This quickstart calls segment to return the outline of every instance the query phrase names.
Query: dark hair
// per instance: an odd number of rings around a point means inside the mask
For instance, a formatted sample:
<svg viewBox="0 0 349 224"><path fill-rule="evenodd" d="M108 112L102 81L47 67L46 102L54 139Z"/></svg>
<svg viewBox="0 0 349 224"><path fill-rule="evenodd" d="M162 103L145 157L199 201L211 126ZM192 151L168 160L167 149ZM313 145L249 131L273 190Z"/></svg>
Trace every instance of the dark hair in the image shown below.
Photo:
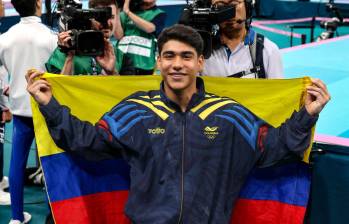
<svg viewBox="0 0 349 224"><path fill-rule="evenodd" d="M11 0L11 2L17 12L19 13L20 17L24 17L31 16L35 15L36 9L36 4L37 0Z"/></svg>
<svg viewBox="0 0 349 224"><path fill-rule="evenodd" d="M202 38L198 32L191 27L180 24L176 24L163 30L158 37L158 44L159 54L161 54L164 44L171 40L176 40L185 43L189 45L195 49L198 55L202 55L203 54L203 50L204 44Z"/></svg>
<svg viewBox="0 0 349 224"><path fill-rule="evenodd" d="M106 7L110 5L114 5L118 7L117 1L115 0L89 0L88 4L89 8L96 8L98 6L102 6Z"/></svg>

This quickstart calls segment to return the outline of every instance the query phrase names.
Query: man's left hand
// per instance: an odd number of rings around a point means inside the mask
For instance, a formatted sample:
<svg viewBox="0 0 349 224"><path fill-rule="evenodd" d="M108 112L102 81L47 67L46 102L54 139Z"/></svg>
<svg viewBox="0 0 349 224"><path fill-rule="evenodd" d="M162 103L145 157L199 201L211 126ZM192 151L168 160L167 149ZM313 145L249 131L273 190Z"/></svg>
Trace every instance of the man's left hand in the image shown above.
<svg viewBox="0 0 349 224"><path fill-rule="evenodd" d="M305 101L305 107L307 111L310 115L315 116L319 114L327 103L331 98L326 86L320 79L311 79L312 83L312 85L308 86L307 89L307 93Z"/></svg>

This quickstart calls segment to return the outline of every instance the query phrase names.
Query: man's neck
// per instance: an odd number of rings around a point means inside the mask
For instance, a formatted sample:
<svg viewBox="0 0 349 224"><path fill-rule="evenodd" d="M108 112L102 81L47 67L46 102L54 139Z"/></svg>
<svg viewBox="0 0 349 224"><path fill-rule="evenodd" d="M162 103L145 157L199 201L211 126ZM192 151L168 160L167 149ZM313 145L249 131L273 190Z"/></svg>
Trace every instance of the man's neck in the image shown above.
<svg viewBox="0 0 349 224"><path fill-rule="evenodd" d="M41 17L42 13L38 11L37 11L34 16Z"/></svg>
<svg viewBox="0 0 349 224"><path fill-rule="evenodd" d="M164 89L167 97L172 101L176 103L180 108L182 112L185 112L192 97L197 91L196 87L193 89L183 90L179 91L175 91L171 89L165 85Z"/></svg>
<svg viewBox="0 0 349 224"><path fill-rule="evenodd" d="M231 51L235 51L234 50L240 43L244 41L246 36L247 32L246 28L242 28L244 29L241 29L235 38L229 38L223 34L222 33L221 39L222 43L226 45Z"/></svg>

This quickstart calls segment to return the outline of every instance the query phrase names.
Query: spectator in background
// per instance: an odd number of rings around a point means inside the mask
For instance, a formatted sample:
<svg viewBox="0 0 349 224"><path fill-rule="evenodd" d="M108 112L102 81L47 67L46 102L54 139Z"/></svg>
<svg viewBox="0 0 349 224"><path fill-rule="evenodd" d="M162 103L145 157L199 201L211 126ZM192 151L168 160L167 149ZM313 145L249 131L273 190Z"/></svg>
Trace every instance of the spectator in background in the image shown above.
<svg viewBox="0 0 349 224"><path fill-rule="evenodd" d="M24 175L27 161L31 145L34 139L34 133L29 94L26 90L26 86L25 75L27 70L33 68L44 70L44 64L57 46L57 36L41 22L42 0L11 0L12 4L21 17L20 22L13 26L6 32L0 36L0 67L2 64L10 75L9 90L10 109L13 115L13 140L10 165L10 172L9 179L10 185L11 203L12 219L9 224L28 223L31 218L30 214L23 211L23 201Z"/></svg>
<svg viewBox="0 0 349 224"><path fill-rule="evenodd" d="M111 7L112 11L112 17L108 21L108 27L103 27L99 22L94 20L93 24L96 29L102 31L105 37L105 50L103 55L95 57L85 56L77 56L73 50L66 53L62 52L60 47L57 47L54 52L51 56L46 64L47 71L53 73L69 75L88 74L95 75L102 74L109 75L113 75L117 74L118 67L117 67L114 49L109 39L114 32L116 18L118 10L117 5L115 0L89 0L89 8ZM71 35L70 36L71 30L65 31L58 34L58 45L65 47L70 47Z"/></svg>
<svg viewBox="0 0 349 224"><path fill-rule="evenodd" d="M156 54L157 49L156 42L157 37L164 27L166 16L165 12L156 6L156 0L125 0L123 7L123 12L120 13L120 21L117 21L117 24L122 24L119 26L117 25L114 35L117 40L119 40L117 46L117 61L121 66L120 75L150 75L154 73Z"/></svg>
<svg viewBox="0 0 349 224"><path fill-rule="evenodd" d="M253 2L252 0L211 0L213 6L236 6L236 13L235 17L223 22L219 24L219 30L218 34L214 40L213 46L213 53L206 61L202 75L209 76L237 77L246 78L283 78L283 68L281 55L278 46L262 35L256 33L250 26L252 18Z"/></svg>
<svg viewBox="0 0 349 224"><path fill-rule="evenodd" d="M0 66L0 110L1 118L0 116L1 121L0 126L0 205L9 205L11 204L10 195L9 193L4 191L6 189L10 186L9 185L8 177L4 176L3 172L4 164L4 151L5 129L5 122L9 122L12 118L12 115L9 109L7 96L4 94L6 86L7 73L3 66Z"/></svg>

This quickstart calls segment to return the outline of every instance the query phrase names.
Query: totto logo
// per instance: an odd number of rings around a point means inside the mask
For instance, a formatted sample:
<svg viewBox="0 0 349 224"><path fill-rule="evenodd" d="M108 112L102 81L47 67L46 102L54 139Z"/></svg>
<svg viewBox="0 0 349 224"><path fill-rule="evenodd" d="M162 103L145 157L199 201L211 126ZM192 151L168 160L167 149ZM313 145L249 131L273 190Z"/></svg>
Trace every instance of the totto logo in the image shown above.
<svg viewBox="0 0 349 224"><path fill-rule="evenodd" d="M164 134L165 133L165 129L158 127L153 129L148 129L148 133L151 134L157 135L160 134Z"/></svg>

